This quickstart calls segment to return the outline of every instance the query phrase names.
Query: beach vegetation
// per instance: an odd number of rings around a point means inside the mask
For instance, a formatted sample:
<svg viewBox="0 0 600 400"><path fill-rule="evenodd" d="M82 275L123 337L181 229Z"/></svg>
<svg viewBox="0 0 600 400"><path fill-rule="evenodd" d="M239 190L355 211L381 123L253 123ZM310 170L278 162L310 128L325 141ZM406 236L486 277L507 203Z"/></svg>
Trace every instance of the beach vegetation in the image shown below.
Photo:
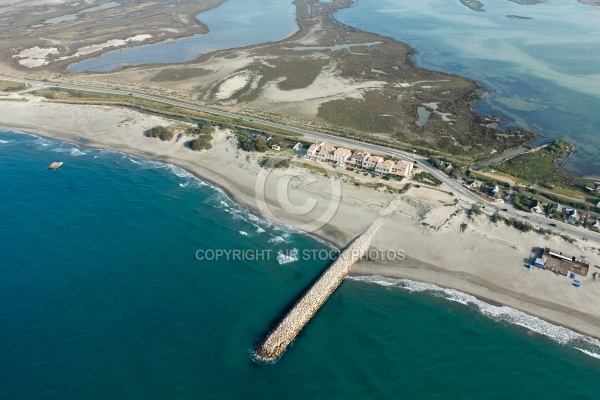
<svg viewBox="0 0 600 400"><path fill-rule="evenodd" d="M237 133L238 142L241 149L245 151L252 152L263 152L268 151L269 147L266 142L266 138L262 135L258 134L252 134L245 130L238 130Z"/></svg>
<svg viewBox="0 0 600 400"><path fill-rule="evenodd" d="M413 181L415 181L435 186L439 186L443 183L438 179L429 173L424 171L421 172L413 176Z"/></svg>
<svg viewBox="0 0 600 400"><path fill-rule="evenodd" d="M513 217L511 218L503 219L506 224L506 225L511 226L520 231L525 232L529 232L533 230L533 226L529 223Z"/></svg>
<svg viewBox="0 0 600 400"><path fill-rule="evenodd" d="M478 203L472 205L470 211L470 215L473 216L473 215L478 216L483 214L482 209L482 205Z"/></svg>
<svg viewBox="0 0 600 400"><path fill-rule="evenodd" d="M286 169L290 167L291 165L291 161L287 158L265 157L260 161L260 165L265 168L270 169Z"/></svg>
<svg viewBox="0 0 600 400"><path fill-rule="evenodd" d="M496 223L497 223L504 218L498 213L500 212L496 211L495 211L490 218L491 222Z"/></svg>
<svg viewBox="0 0 600 400"><path fill-rule="evenodd" d="M564 240L570 243L575 243L576 241L575 239L570 236L566 235L567 234L563 234L559 236Z"/></svg>
<svg viewBox="0 0 600 400"><path fill-rule="evenodd" d="M172 128L168 127L160 126L156 126L154 127L149 129L144 133L148 137L158 138L163 141L169 141L173 139L174 135Z"/></svg>
<svg viewBox="0 0 600 400"><path fill-rule="evenodd" d="M207 150L211 148L212 148L212 142L211 144L212 137L208 135L201 135L196 138L187 142L186 145L191 149L195 151Z"/></svg>
<svg viewBox="0 0 600 400"><path fill-rule="evenodd" d="M187 132L185 132L189 135L208 135L212 137L214 133L215 129L213 125L208 121L201 121L197 123L195 127L188 127Z"/></svg>

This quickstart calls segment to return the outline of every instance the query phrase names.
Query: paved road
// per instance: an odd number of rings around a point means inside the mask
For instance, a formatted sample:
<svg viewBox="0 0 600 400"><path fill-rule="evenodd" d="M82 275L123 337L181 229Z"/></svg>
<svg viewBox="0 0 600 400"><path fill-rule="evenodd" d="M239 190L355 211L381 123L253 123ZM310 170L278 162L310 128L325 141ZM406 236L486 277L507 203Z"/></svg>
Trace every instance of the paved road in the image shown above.
<svg viewBox="0 0 600 400"><path fill-rule="evenodd" d="M598 233L580 228L558 221L551 220L545 217L517 211L504 205L489 201L475 194L461 185L456 181L429 164L426 159L413 153L378 145L360 142L360 141L273 122L265 120L253 118L253 122L262 125L285 130L301 134L309 140L325 140L339 146L364 149L373 153L402 158L416 162L419 167L443 182L442 186L445 190L453 192L459 200L469 203L480 203L486 206L485 210L488 215L505 207L509 211L500 211L503 216L516 218L532 223L533 225L552 230L562 234L566 234L578 240L588 240L597 242L600 238ZM4 76L0 75L0 79L33 85L28 91L49 87L53 87L102 93L131 96L137 98L145 99L220 116L236 119L249 120L248 117L228 112L140 93L119 90L107 89L59 83L52 83ZM550 226L549 223L556 224L556 227Z"/></svg>

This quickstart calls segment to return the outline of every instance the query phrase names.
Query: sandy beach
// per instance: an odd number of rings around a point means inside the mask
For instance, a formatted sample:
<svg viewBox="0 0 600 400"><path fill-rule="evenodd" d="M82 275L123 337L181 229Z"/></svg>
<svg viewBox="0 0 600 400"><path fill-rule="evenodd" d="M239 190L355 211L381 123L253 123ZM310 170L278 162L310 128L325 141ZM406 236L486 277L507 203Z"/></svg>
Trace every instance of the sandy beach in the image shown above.
<svg viewBox="0 0 600 400"><path fill-rule="evenodd" d="M352 275L378 275L431 283L446 288L452 288L490 302L505 305L596 338L600 338L600 281L592 279L592 272L599 272L593 265L600 265L600 243L583 242L569 243L558 237L520 232L503 224L493 224L484 216L472 218L466 215L463 209L470 206L462 203L455 204L454 197L442 191L421 186L409 190L392 216L387 219L372 241L373 254L402 253L405 258L378 256L376 260L362 261L353 267ZM342 172L332 180L323 174L302 167L302 161L294 162L289 169L276 169L268 173L258 163L264 154L247 153L238 149L236 141L226 130L215 133L213 149L197 153L184 146L185 140L165 142L144 136L144 130L157 125L172 125L178 122L121 108L60 104L25 95L27 101L0 101L0 126L29 132L90 147L111 149L177 165L225 189L232 198L258 215L262 215L256 182L264 193L271 219L297 227L305 226L324 214L338 185L341 189L341 202L331 220L313 233L341 248L366 230L393 195L388 192L354 185ZM532 255L533 248L546 246L559 249L569 254L585 256L592 266L588 277L579 277L583 287L575 289L570 280L547 271L525 268L524 264ZM316 204L312 211L299 215L290 214L281 202L281 182L287 182L287 196L296 207L313 200Z"/></svg>

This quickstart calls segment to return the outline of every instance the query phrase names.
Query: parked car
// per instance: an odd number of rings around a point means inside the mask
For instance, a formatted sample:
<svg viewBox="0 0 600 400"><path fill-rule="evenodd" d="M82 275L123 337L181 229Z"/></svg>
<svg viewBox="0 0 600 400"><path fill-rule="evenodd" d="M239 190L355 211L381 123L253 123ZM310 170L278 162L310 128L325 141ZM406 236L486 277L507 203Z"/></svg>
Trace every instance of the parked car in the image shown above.
<svg viewBox="0 0 600 400"><path fill-rule="evenodd" d="M550 223L547 225L555 227L558 226L554 223Z"/></svg>
<svg viewBox="0 0 600 400"><path fill-rule="evenodd" d="M505 208L500 209L505 212L508 212L508 210L509 209Z"/></svg>

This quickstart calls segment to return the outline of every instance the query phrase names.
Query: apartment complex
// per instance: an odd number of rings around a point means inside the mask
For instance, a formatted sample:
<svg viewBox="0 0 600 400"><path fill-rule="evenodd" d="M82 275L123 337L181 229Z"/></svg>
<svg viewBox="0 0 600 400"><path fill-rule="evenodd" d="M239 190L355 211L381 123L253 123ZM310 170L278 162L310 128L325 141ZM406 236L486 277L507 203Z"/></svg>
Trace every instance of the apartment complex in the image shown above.
<svg viewBox="0 0 600 400"><path fill-rule="evenodd" d="M310 159L321 161L332 161L339 165L346 165L371 171L382 174L388 174L402 177L406 177L413 171L414 165L412 162L405 160L393 161L395 160L387 160L379 156L374 156L365 150L360 150L353 153L349 150L344 148L337 148L326 142L316 142L310 146L307 152L306 157Z"/></svg>

